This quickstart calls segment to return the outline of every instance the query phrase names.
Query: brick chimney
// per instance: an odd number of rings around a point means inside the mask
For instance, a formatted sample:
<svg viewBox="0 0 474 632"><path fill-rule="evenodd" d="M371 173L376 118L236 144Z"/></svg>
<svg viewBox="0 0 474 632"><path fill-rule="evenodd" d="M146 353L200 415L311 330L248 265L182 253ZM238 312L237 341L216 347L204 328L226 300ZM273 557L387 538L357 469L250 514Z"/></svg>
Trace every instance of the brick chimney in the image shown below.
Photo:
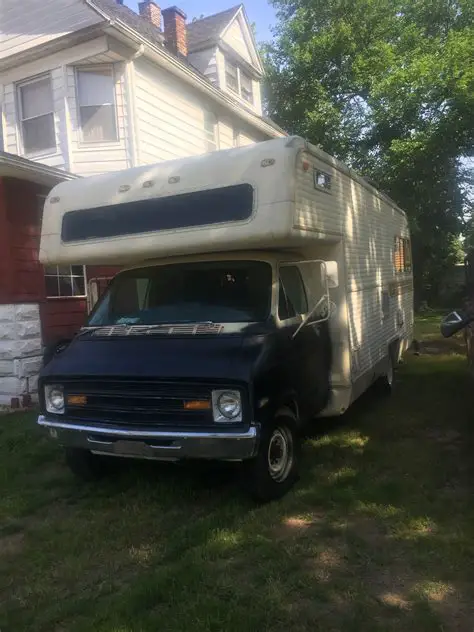
<svg viewBox="0 0 474 632"><path fill-rule="evenodd" d="M169 48L181 57L187 57L188 48L187 46L186 15L183 11L175 6L164 9L162 12L163 16L164 32L165 40Z"/></svg>
<svg viewBox="0 0 474 632"><path fill-rule="evenodd" d="M156 27L161 30L161 11L159 6L152 0L145 0L138 3L139 12L140 16L152 23Z"/></svg>

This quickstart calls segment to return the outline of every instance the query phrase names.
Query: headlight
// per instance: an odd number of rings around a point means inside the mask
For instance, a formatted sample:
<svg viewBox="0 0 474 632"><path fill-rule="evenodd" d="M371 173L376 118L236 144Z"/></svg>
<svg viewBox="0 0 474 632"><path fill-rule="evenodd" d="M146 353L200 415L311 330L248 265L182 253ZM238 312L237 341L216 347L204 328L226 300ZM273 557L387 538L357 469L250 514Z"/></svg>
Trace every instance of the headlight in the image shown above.
<svg viewBox="0 0 474 632"><path fill-rule="evenodd" d="M51 413L60 414L64 414L64 391L63 386L59 385L45 385L45 396L46 410Z"/></svg>
<svg viewBox="0 0 474 632"><path fill-rule="evenodd" d="M242 421L242 411L241 396L239 391L229 390L216 390L212 392L213 412L214 422L235 422Z"/></svg>

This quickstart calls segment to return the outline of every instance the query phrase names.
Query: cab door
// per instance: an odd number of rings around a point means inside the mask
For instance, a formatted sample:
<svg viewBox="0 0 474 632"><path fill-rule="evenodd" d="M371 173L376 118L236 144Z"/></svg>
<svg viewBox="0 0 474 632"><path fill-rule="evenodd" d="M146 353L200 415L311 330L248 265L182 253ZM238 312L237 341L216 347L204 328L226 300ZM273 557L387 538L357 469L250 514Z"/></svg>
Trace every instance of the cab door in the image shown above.
<svg viewBox="0 0 474 632"><path fill-rule="evenodd" d="M328 403L330 391L331 351L332 350L327 317L318 310L314 311L317 302L314 296L309 297L302 276L300 264L286 263L279 266L279 297L278 316L286 344L286 374L289 382L297 394L300 410L300 416L304 419L310 419L319 413ZM321 306L324 310L324 288L321 284Z"/></svg>

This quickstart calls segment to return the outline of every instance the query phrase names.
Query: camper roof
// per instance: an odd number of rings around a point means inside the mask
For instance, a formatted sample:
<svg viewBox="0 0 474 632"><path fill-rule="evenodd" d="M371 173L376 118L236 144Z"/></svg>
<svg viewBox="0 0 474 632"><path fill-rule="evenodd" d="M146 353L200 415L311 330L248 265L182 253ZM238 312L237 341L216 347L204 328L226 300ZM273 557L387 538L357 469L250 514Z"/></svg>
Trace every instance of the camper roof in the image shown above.
<svg viewBox="0 0 474 632"><path fill-rule="evenodd" d="M59 184L52 190L45 203L39 259L44 263L123 264L169 256L258 248L286 248L294 246L294 214L297 156L304 148L329 166L357 180L377 196L382 195L341 163L297 136L272 140L248 146L169 161Z"/></svg>
<svg viewBox="0 0 474 632"><path fill-rule="evenodd" d="M40 258L43 263L108 263L131 262L164 256L233 249L256 246L269 245L272 239L272 221L262 210L270 204L284 226L291 226L292 181L295 165L295 153L304 146L304 140L284 138L238 148L144 166L88 178L55 187L46 200L43 219ZM283 205L278 210L275 204L279 202Z"/></svg>

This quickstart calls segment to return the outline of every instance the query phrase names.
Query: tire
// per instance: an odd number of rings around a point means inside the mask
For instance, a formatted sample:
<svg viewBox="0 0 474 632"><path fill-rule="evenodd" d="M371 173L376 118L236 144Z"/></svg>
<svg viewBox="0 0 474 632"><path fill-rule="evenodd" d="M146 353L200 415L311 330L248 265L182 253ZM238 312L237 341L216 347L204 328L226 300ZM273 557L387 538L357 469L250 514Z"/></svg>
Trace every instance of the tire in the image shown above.
<svg viewBox="0 0 474 632"><path fill-rule="evenodd" d="M376 391L379 395L387 397L391 395L393 391L395 382L395 374L394 367L393 356L391 352L389 352L387 360L387 365L385 374L381 375L377 380L375 384Z"/></svg>
<svg viewBox="0 0 474 632"><path fill-rule="evenodd" d="M246 492L255 500L263 503L278 499L285 495L298 479L301 450L301 438L295 417L289 411L283 415L278 415L274 420L263 427L257 456L243 465L246 470L243 480Z"/></svg>
<svg viewBox="0 0 474 632"><path fill-rule="evenodd" d="M88 450L76 448L66 448L65 450L66 464L74 475L81 480L87 482L95 481L104 477L107 472L107 464L104 458L98 455L94 455Z"/></svg>

